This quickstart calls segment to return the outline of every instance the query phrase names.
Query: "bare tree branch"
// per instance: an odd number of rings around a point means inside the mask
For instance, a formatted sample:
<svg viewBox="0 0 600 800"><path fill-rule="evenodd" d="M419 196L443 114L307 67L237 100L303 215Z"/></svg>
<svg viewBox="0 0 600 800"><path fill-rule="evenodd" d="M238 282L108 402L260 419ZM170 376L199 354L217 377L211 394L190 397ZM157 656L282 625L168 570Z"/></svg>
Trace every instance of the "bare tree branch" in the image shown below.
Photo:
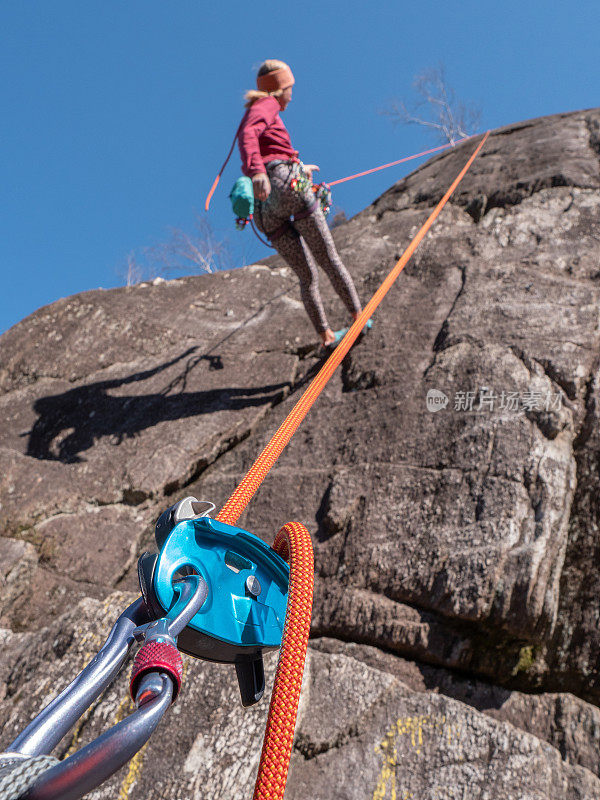
<svg viewBox="0 0 600 800"><path fill-rule="evenodd" d="M189 233L179 228L171 228L167 240L151 247L144 248L138 258L133 251L128 255L125 264L119 271L128 287L145 279L151 280L162 274L168 276L198 273L211 273L232 268L237 265L227 241L219 239L206 216L196 214L194 231Z"/></svg>
<svg viewBox="0 0 600 800"><path fill-rule="evenodd" d="M455 92L447 83L444 67L441 63L436 67L426 70L415 77L413 87L419 98L410 109L404 101L394 101L382 112L396 122L421 125L433 129L441 141L453 144L459 139L464 138L476 132L480 124L481 110L472 105L468 105L457 99Z"/></svg>
<svg viewBox="0 0 600 800"><path fill-rule="evenodd" d="M131 287L142 280L142 268L137 262L133 251L128 254L125 265L120 271L126 282L126 287Z"/></svg>
<svg viewBox="0 0 600 800"><path fill-rule="evenodd" d="M190 234L179 228L171 228L169 239L164 243L145 249L144 253L146 261L166 274L196 272L209 273L234 267L233 260L227 242L219 240L206 216L196 214L194 232Z"/></svg>

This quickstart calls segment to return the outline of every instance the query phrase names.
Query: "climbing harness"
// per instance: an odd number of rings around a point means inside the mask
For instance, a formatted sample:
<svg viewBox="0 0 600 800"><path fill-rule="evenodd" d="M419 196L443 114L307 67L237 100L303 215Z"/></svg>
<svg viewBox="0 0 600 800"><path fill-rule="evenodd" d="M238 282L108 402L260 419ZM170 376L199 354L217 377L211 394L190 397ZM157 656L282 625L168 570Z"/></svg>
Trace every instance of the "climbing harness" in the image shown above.
<svg viewBox="0 0 600 800"><path fill-rule="evenodd" d="M158 554L144 553L137 564L142 596L120 615L102 649L77 678L30 723L0 757L0 791L14 773L16 779L0 800L53 800L76 800L107 779L143 746L180 690L183 670L179 649L195 657L235 665L243 706L258 702L264 691L263 651L280 648L253 800L282 800L285 791L310 628L314 564L310 534L302 524L293 521L280 528L271 549L261 539L235 525L238 519L335 371L461 181L489 136L488 131L414 238L214 519L208 516L212 509L202 509L202 502L188 496L159 516L155 531ZM133 664L130 689L138 710L86 747L40 774L40 758L47 756L96 697L107 687L119 671L134 641L143 643ZM28 759L32 776L26 776Z"/></svg>
<svg viewBox="0 0 600 800"><path fill-rule="evenodd" d="M276 249L271 243L287 232L294 222L310 216L319 205L326 217L329 213L332 201L330 188L326 183L314 184L303 163L297 158L286 160L274 160L271 164L285 164L290 166L290 172L285 184L300 194L305 195L307 191L313 191L314 199L306 209L295 214L292 220L286 220L275 230L266 234L268 241L264 240L260 235L254 223L254 216L255 206L253 188L251 179L245 176L238 178L229 195L236 218L235 223L237 230L243 230L249 223L260 241L268 247ZM256 211L261 215L262 207L259 202L256 206Z"/></svg>

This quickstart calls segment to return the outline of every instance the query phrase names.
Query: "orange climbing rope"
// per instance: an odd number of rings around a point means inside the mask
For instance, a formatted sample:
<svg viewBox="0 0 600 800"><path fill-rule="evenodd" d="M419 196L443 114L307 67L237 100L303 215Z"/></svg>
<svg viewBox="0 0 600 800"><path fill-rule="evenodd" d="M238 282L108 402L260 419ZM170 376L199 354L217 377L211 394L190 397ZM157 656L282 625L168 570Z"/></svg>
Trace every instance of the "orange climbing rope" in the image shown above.
<svg viewBox="0 0 600 800"><path fill-rule="evenodd" d="M313 581L313 562L312 547L308 531L300 523L288 523L279 532L272 547L290 562L290 582L285 626L269 712L265 737L253 800L282 800L284 793L293 739L303 670L309 634ZM489 136L488 131L442 198L381 285L266 446L219 513L217 520L234 525L327 383L400 273L468 170Z"/></svg>
<svg viewBox="0 0 600 800"><path fill-rule="evenodd" d="M279 660L278 662L253 800L280 800L284 795L293 740L311 621L313 590L314 560L311 538L307 529L301 523L291 522L281 528L274 542L273 549L290 562L289 598Z"/></svg>
<svg viewBox="0 0 600 800"><path fill-rule="evenodd" d="M205 211L208 212L212 196L214 193L231 155L235 146L235 144L240 128L238 127L228 154L218 174L215 179L207 196L205 202Z"/></svg>
<svg viewBox="0 0 600 800"><path fill-rule="evenodd" d="M380 166L339 179L327 183L330 187L360 177L412 160L455 146L473 137L468 136L456 141L452 142L415 154L403 158Z"/></svg>

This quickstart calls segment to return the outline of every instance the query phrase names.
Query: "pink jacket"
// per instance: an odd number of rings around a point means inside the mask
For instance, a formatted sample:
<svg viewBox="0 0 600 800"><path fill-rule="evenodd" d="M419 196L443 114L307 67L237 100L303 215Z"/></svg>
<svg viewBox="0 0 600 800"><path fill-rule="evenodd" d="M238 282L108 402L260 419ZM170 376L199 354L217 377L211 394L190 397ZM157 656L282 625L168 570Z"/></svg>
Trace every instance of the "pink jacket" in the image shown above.
<svg viewBox="0 0 600 800"><path fill-rule="evenodd" d="M248 178L266 171L265 166L268 162L277 159L287 160L298 156L298 152L292 148L289 134L279 115L280 107L276 98L269 96L255 101L246 112L239 127L238 144L242 161L242 171Z"/></svg>

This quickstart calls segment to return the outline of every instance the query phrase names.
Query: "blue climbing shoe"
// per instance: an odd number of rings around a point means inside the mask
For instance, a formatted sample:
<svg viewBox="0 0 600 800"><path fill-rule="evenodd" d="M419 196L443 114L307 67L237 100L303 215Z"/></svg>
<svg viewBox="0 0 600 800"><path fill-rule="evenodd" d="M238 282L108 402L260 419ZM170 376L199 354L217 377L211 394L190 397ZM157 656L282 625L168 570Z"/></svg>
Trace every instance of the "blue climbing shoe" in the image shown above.
<svg viewBox="0 0 600 800"><path fill-rule="evenodd" d="M338 330L334 332L334 342L328 345L328 347L333 348L338 345L350 329L347 327Z"/></svg>
<svg viewBox="0 0 600 800"><path fill-rule="evenodd" d="M344 337L349 330L349 327L346 327L334 332L335 342L334 340L333 346L337 345ZM368 319L366 323L362 330L357 338L357 342L372 326L372 319Z"/></svg>
<svg viewBox="0 0 600 800"><path fill-rule="evenodd" d="M349 330L349 327L345 327L334 332L334 341L327 345L322 345L322 350L326 353L331 353L342 340ZM372 319L369 319L357 337L356 342L359 342L368 330L372 329Z"/></svg>

